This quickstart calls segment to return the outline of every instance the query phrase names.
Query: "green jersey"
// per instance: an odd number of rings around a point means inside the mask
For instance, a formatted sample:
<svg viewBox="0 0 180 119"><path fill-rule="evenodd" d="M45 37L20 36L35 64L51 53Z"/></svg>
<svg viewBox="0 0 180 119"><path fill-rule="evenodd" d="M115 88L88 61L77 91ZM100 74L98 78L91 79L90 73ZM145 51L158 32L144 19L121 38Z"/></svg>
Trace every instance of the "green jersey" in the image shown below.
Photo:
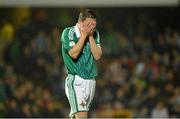
<svg viewBox="0 0 180 119"><path fill-rule="evenodd" d="M77 26L72 26L74 27L69 27L64 29L61 37L62 47L62 54L64 62L64 64L68 74L78 75L79 76L85 79L89 79L93 78L97 76L97 69L95 63L94 58L92 54L90 49L90 45L88 39L85 43L84 46L77 59L72 59L70 55L68 53L71 48L77 43L80 36L80 32ZM97 45L100 45L100 39L99 32L97 31L95 31L94 36L95 41Z"/></svg>

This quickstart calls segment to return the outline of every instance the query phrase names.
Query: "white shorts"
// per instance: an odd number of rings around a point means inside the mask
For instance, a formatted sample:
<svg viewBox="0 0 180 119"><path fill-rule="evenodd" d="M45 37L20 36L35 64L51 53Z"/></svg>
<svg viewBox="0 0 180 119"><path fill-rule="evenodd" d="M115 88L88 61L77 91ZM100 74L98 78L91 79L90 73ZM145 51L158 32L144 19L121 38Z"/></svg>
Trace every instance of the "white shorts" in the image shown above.
<svg viewBox="0 0 180 119"><path fill-rule="evenodd" d="M91 105L92 101L94 97L95 89L96 82L94 78L92 79L84 79L80 77L77 75L72 75L70 73L66 79L65 84L65 91L69 101L71 109L69 116L70 117L74 116L75 113L80 112L88 112Z"/></svg>

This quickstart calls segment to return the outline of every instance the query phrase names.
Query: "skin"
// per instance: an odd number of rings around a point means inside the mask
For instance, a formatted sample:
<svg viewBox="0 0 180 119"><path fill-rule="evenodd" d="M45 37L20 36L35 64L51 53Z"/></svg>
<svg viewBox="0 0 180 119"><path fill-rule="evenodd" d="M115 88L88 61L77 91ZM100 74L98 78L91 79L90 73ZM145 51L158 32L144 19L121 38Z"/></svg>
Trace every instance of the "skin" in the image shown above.
<svg viewBox="0 0 180 119"><path fill-rule="evenodd" d="M99 60L100 59L102 55L102 51L101 47L96 44L93 36L96 26L97 23L95 19L89 18L87 18L83 21L79 20L78 22L78 26L80 30L81 35L78 41L74 47L73 45L73 48L68 52L69 54L73 59L77 59L77 58L82 50L84 45L85 41L88 40L90 44L90 48L93 56L95 60ZM75 116L77 119L82 118L87 118L88 112L79 112L75 114Z"/></svg>
<svg viewBox="0 0 180 119"><path fill-rule="evenodd" d="M94 31L95 31L96 25L97 24L95 19L90 18L86 18L84 21L80 21L79 19L78 24L79 24L78 26L80 30L81 36L75 46L68 52L70 56L74 59L78 59L77 58L79 55L83 47L86 40L89 40L90 46L91 51L94 58L95 59L97 60L101 58L102 54L102 50L101 47L96 45L93 35Z"/></svg>

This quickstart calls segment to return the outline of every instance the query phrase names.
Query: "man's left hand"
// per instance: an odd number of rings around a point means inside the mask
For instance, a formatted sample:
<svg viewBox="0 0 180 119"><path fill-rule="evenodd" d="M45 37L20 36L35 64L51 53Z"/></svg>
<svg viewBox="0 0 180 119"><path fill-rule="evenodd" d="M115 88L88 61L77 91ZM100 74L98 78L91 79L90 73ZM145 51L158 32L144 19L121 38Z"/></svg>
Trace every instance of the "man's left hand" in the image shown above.
<svg viewBox="0 0 180 119"><path fill-rule="evenodd" d="M90 24L91 29L92 28L89 34L89 36L93 36L96 26L96 21L94 20L92 20Z"/></svg>

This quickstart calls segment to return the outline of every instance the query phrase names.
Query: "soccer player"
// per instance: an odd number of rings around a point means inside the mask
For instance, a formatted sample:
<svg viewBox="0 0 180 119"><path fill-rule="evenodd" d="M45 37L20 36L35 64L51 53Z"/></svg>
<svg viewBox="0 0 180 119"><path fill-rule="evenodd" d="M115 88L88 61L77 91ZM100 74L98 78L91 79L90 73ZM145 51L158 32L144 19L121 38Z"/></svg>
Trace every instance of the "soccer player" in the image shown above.
<svg viewBox="0 0 180 119"><path fill-rule="evenodd" d="M91 10L87 9L80 12L77 24L75 26L69 27L64 29L61 37L62 47L62 54L64 62L65 67L67 71L68 75L65 82L65 91L70 104L71 110L70 114L69 115L70 117L83 118L87 118L88 112L92 102L94 96L96 83L95 78L97 75L97 69L95 64L95 60L99 60L100 59L102 54L102 50L100 44L100 36L98 31L96 28L96 17L95 13Z"/></svg>

